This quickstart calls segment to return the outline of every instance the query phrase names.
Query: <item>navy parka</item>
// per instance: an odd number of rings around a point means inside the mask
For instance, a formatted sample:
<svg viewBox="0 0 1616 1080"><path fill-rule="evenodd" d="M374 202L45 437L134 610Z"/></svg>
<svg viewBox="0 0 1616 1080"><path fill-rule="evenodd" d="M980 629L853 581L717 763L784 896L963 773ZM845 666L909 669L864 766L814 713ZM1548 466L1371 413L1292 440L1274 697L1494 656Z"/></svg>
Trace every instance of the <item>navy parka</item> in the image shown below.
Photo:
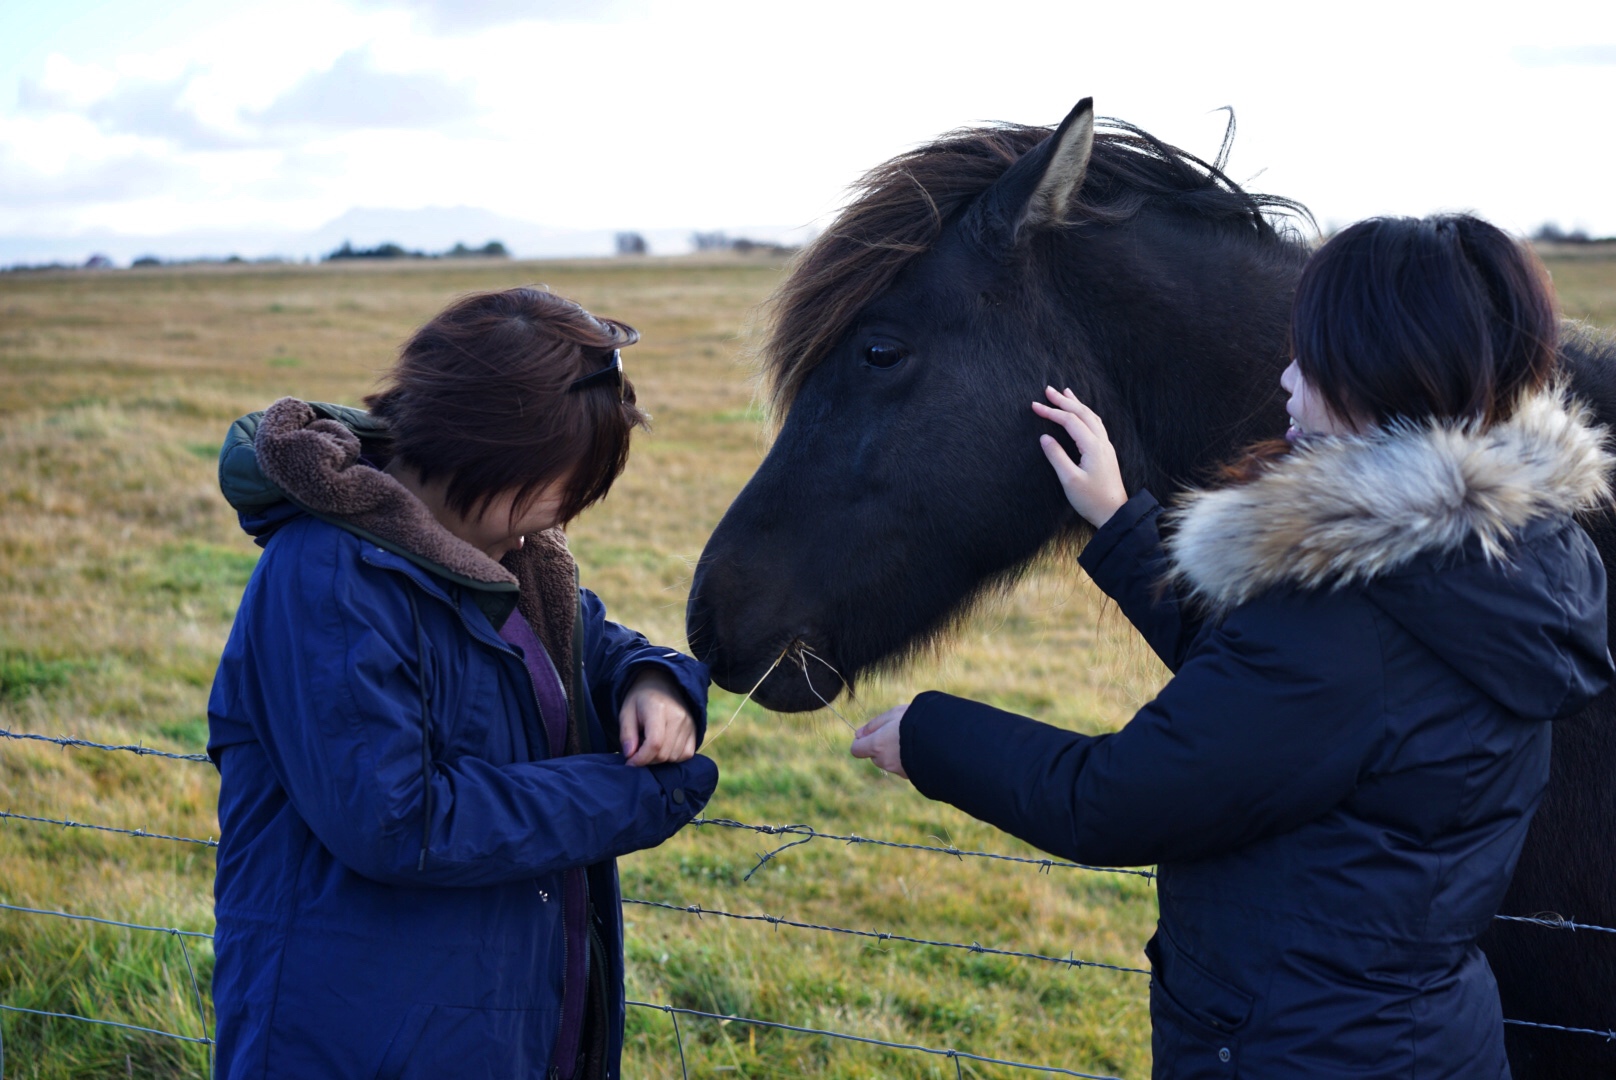
<svg viewBox="0 0 1616 1080"><path fill-rule="evenodd" d="M1605 575L1591 540L1567 515L1543 515L1513 533L1504 558L1490 557L1476 535L1439 551L1393 537L1414 553L1389 570L1325 588L1281 582L1208 619L1163 580L1171 575L1155 500L1141 492L1099 530L1079 560L1175 674L1160 694L1114 735L1085 736L937 692L919 695L901 721L901 761L916 787L1061 857L1092 864L1159 865L1160 926L1150 945L1154 1075L1161 1078L1298 1077L1507 1078L1496 986L1476 942L1497 910L1548 776L1552 720L1574 712L1607 686L1613 671L1606 643Z"/></svg>
<svg viewBox="0 0 1616 1080"><path fill-rule="evenodd" d="M607 1076L616 1076L623 1025L622 925L614 857L661 843L700 810L716 787L717 769L706 757L645 768L627 767L616 750L616 718L622 694L638 669L655 665L671 674L703 721L708 677L704 666L608 620L598 598L579 590L576 641L587 691L576 704L595 752L550 757L524 657L496 633L487 594L428 560L283 500L268 500L239 481L244 457L251 474L251 443L235 439L236 464L221 468L247 528L266 548L244 594L209 700L210 752L221 772L215 989L220 1077L547 1077L563 994L563 874L587 867L591 920L606 967Z"/></svg>

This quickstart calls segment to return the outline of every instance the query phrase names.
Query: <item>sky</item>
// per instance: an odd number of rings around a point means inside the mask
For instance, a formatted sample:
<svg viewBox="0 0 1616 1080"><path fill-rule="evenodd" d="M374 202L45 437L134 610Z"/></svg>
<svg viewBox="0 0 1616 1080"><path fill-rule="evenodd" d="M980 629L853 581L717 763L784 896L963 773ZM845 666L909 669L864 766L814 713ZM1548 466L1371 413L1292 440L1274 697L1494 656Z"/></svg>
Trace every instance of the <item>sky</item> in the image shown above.
<svg viewBox="0 0 1616 1080"><path fill-rule="evenodd" d="M1327 228L1375 214L1470 209L1522 234L1546 222L1616 236L1616 3L1579 0L1449 3L1252 3L816 0L171 0L0 0L0 263L127 235L156 247L234 243L247 256L295 246L347 212L469 208L563 233L633 229L674 237L689 229L799 233L825 225L861 172L952 127L993 120L1055 124L1079 98L1204 157L1215 155L1229 106L1239 125L1228 173L1251 188L1301 199Z"/></svg>

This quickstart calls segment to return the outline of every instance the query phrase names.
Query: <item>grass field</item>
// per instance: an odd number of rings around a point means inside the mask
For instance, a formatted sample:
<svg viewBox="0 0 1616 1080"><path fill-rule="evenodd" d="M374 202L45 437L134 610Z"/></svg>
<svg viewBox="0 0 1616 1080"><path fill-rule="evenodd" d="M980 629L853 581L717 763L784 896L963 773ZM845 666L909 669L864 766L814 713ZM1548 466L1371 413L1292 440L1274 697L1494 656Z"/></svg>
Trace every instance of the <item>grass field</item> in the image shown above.
<svg viewBox="0 0 1616 1080"><path fill-rule="evenodd" d="M240 592L257 557L215 489L214 458L228 422L285 394L355 404L411 329L461 292L538 281L643 331L625 363L655 421L611 497L570 530L584 576L619 620L678 645L691 568L705 538L766 449L742 347L749 315L778 279L779 267L761 261L667 261L222 268L0 276L0 728L196 752L206 743L206 692ZM632 907L628 908L631 998L1133 1078L1149 1075L1148 1021L1143 976ZM772 837L705 827L621 862L626 896L1138 967L1154 916L1153 891L1144 879L813 841L785 852L744 881ZM1073 567L1045 564L971 621L936 659L871 685L841 711L855 722L926 687L959 692L1088 732L1116 728L1159 684L1164 673ZM846 755L847 730L832 716L782 717L748 704L708 749L724 773L708 815L1015 854L1031 851ZM0 910L0 1004L114 1020L195 1036L202 1030L185 954L171 936ZM195 845L14 821L0 822L0 902L194 930L211 930L212 853ZM0 740L0 811L197 837L215 836L216 774L206 765ZM952 1060L687 1017L680 1024L691 1076L955 1076ZM7 1077L204 1076L206 1051L174 1040L13 1012L0 1014ZM1616 260L1553 260L1567 313L1616 325ZM627 1077L680 1076L672 1024L664 1013L630 1010ZM212 959L203 940L188 945L204 990ZM717 692L710 717L716 732L740 701ZM964 1076L1031 1075L962 1061Z"/></svg>

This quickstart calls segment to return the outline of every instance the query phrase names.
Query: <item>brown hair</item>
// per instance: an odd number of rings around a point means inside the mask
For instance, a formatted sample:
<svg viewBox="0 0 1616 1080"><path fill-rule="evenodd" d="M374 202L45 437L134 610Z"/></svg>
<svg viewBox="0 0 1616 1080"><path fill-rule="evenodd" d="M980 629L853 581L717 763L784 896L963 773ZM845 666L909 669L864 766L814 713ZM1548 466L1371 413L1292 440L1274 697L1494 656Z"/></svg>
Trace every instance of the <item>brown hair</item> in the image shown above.
<svg viewBox="0 0 1616 1080"><path fill-rule="evenodd" d="M639 333L622 322L593 316L576 303L534 286L464 296L419 328L403 346L380 391L365 398L366 408L389 424L392 453L418 472L423 482L447 475L447 507L467 517L478 515L501 492L517 490L512 514L519 514L554 481L567 479L558 518L565 523L605 496L627 463L632 428L647 426L648 417L637 407L633 384L607 382L569 393L572 382L611 363L613 350L637 342Z"/></svg>

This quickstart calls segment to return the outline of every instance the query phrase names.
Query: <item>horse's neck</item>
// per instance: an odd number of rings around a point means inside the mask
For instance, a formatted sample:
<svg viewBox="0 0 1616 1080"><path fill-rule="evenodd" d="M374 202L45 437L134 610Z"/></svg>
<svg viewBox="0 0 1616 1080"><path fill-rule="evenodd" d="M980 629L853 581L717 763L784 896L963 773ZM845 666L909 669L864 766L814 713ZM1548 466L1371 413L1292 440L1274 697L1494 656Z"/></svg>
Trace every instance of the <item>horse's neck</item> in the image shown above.
<svg viewBox="0 0 1616 1080"><path fill-rule="evenodd" d="M1260 249L1247 252L1235 245L1187 246L1181 248L1120 252L1115 264L1089 280L1089 294L1110 300L1107 306L1089 308L1091 325L1105 329L1090 336L1098 369L1125 413L1140 457L1139 479L1159 496L1204 479L1210 469L1255 441L1283 434L1283 395L1277 380L1286 362L1288 313L1298 260Z"/></svg>

